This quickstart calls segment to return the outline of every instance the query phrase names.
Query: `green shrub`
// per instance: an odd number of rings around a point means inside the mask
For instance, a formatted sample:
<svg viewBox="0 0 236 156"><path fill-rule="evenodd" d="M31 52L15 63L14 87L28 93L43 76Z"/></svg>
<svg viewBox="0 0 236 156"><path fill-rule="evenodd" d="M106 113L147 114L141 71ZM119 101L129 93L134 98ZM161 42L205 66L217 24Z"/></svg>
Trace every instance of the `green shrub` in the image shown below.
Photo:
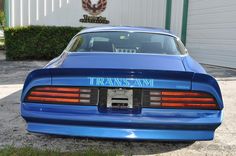
<svg viewBox="0 0 236 156"><path fill-rule="evenodd" d="M5 28L5 38L6 56L7 60L48 60L53 58L59 55L65 48L72 37L77 33L83 29L82 27L74 28L76 27L66 27L46 26L30 26L26 27L23 27Z"/></svg>
<svg viewBox="0 0 236 156"><path fill-rule="evenodd" d="M5 43L4 38L1 38L0 36L0 50L4 50L5 48Z"/></svg>

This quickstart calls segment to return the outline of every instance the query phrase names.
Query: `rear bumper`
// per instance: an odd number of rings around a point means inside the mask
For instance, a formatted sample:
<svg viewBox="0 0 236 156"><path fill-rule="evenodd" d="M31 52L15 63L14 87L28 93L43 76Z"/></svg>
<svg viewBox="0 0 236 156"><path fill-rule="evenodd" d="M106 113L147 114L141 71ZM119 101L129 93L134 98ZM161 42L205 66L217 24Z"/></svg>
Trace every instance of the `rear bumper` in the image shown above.
<svg viewBox="0 0 236 156"><path fill-rule="evenodd" d="M129 114L107 113L99 113L96 106L75 106L55 105L51 105L28 103L22 103L21 108L21 113L27 124L27 130L31 132L51 134L62 135L86 137L112 138L121 139L155 140L183 140L187 141L198 140L213 140L215 129L221 124L222 116L222 110L200 110L168 109L151 109L143 108L141 114Z"/></svg>
<svg viewBox="0 0 236 156"><path fill-rule="evenodd" d="M104 138L121 139L126 139L147 140L165 140L182 141L203 140L212 140L214 136L214 131L206 130L183 130L149 129L134 129L118 128L100 127L84 126L62 125L51 124L33 123L28 123L27 128L27 130L31 132L42 133L50 134L63 135L71 136L88 137Z"/></svg>

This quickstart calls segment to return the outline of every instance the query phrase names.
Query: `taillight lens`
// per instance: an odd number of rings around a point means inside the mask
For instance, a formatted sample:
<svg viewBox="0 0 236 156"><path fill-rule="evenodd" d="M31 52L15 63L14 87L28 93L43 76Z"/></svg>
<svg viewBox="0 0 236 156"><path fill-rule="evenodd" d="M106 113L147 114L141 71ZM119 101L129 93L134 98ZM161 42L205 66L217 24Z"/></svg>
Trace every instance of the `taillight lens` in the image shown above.
<svg viewBox="0 0 236 156"><path fill-rule="evenodd" d="M145 107L158 108L181 108L210 109L217 109L217 103L215 99L212 95L205 93L200 92L184 91L172 91L150 90L144 90L143 93L143 106Z"/></svg>
<svg viewBox="0 0 236 156"><path fill-rule="evenodd" d="M98 89L94 88L90 88L68 87L46 86L46 87L42 86L44 87L36 87L30 90L30 91L26 97L25 100L27 102L45 103L62 104L81 104L96 105L98 100Z"/></svg>

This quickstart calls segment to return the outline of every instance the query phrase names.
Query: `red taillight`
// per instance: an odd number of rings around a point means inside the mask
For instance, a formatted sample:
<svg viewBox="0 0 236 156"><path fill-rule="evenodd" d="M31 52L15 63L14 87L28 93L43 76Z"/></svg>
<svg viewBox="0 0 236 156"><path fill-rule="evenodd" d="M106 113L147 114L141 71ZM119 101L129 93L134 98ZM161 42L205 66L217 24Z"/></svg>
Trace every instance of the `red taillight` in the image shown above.
<svg viewBox="0 0 236 156"><path fill-rule="evenodd" d="M53 92L46 92L32 91L31 94L33 96L47 96L58 97L62 97L75 98L79 98L80 94L76 93L67 93Z"/></svg>
<svg viewBox="0 0 236 156"><path fill-rule="evenodd" d="M37 97L29 96L28 98L27 96L27 101L38 102L40 102L45 103L43 102L49 103L53 102L54 103L78 103L81 101L78 99L73 99L59 98L51 97L53 98L45 97Z"/></svg>
<svg viewBox="0 0 236 156"><path fill-rule="evenodd" d="M67 104L83 104L96 105L97 103L98 93L97 89L92 88L88 88L68 87L60 87L52 86L48 86L46 87L37 87L32 89L28 94L25 99L26 102L32 102L47 103L62 104L60 103Z"/></svg>
<svg viewBox="0 0 236 156"><path fill-rule="evenodd" d="M145 90L143 94L144 99L143 97L144 104L143 102L144 107L164 108L187 108L206 109L217 109L217 103L215 99L209 94L200 92L184 91L169 91L151 90Z"/></svg>
<svg viewBox="0 0 236 156"><path fill-rule="evenodd" d="M183 97L177 97L179 98L171 97L162 97L162 102L177 102L175 101L180 102L195 102L193 103L198 102L202 103L207 102L211 102L211 103L215 101L213 98L200 98L202 97L197 98L193 97L195 98Z"/></svg>
<svg viewBox="0 0 236 156"><path fill-rule="evenodd" d="M80 90L80 88L65 87L38 87L40 88L35 88L36 91L53 91L58 92L56 91L63 92L73 92L78 93Z"/></svg>

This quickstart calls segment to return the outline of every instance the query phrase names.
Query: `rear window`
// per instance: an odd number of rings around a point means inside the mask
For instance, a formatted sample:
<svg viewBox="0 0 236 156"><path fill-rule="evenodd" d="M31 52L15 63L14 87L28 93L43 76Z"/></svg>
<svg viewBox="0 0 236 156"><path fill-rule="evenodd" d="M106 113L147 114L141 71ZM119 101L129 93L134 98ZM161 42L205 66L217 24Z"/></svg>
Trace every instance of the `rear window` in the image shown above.
<svg viewBox="0 0 236 156"><path fill-rule="evenodd" d="M72 40L67 48L68 51L73 52L103 52L124 53L144 53L163 54L176 55L185 54L187 51L183 44L176 38L168 35L148 33L138 32L96 32L90 33L81 34L77 36Z"/></svg>

